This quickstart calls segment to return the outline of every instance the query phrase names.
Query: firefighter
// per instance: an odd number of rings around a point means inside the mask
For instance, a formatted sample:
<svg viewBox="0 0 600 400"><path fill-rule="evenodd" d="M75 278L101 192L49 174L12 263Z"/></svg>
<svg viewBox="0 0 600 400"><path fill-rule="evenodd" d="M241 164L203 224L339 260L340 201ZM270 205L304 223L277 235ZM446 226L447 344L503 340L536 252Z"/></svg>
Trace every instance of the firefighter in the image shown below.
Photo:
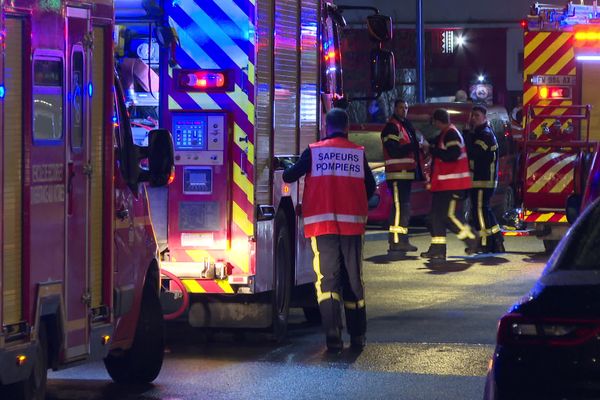
<svg viewBox="0 0 600 400"><path fill-rule="evenodd" d="M435 143L430 149L432 157L432 170L429 188L432 193L431 244L427 252L421 253L421 257L428 258L434 261L443 261L446 257L446 226L460 238L467 244L468 253L474 253L477 248L477 240L475 234L457 211L461 208L462 202L466 195L466 190L470 189L472 185L465 143L460 131L450 123L448 111L444 109L436 109L433 114L432 121L436 128L440 130L440 134L434 139Z"/></svg>
<svg viewBox="0 0 600 400"><path fill-rule="evenodd" d="M388 252L402 252L417 251L417 248L409 243L408 230L410 215L410 200L412 181L421 180L423 175L420 166L420 146L413 126L406 118L408 110L408 103L402 99L395 100L394 112L383 129L381 135L385 165L386 180L393 199L393 218L390 224L388 239L389 245Z"/></svg>
<svg viewBox="0 0 600 400"><path fill-rule="evenodd" d="M334 108L326 114L326 137L321 141L310 145L302 154L298 162L284 171L283 178L285 182L294 182L306 174L302 208L305 237L310 238L313 255L313 265L316 275L315 287L326 335L326 344L329 352L338 353L343 349L341 310L341 301L344 305L347 327L353 349L360 350L365 346L366 314L362 273L362 248L368 209L368 198L374 193L376 184L365 157L364 148L348 141L348 114L342 109Z"/></svg>
<svg viewBox="0 0 600 400"><path fill-rule="evenodd" d="M473 213L472 219L475 229L479 232L480 240L477 252L501 253L505 251L503 244L503 237L496 219L490 208L490 200L493 195L498 183L498 166L499 150L497 141L492 128L486 117L487 109L482 105L477 105L472 108L470 121L473 131L467 136L467 150L472 176L472 187L470 194Z"/></svg>

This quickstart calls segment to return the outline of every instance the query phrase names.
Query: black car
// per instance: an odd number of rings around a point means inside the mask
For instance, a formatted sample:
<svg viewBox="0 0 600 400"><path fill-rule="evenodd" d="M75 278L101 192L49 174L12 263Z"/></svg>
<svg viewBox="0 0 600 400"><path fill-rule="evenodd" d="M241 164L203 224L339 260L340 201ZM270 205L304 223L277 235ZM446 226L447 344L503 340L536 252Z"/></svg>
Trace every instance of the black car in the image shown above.
<svg viewBox="0 0 600 400"><path fill-rule="evenodd" d="M600 399L600 201L595 201L585 212L562 240L548 262L546 268L530 293L500 319L497 336L497 345L489 368L484 399Z"/></svg>

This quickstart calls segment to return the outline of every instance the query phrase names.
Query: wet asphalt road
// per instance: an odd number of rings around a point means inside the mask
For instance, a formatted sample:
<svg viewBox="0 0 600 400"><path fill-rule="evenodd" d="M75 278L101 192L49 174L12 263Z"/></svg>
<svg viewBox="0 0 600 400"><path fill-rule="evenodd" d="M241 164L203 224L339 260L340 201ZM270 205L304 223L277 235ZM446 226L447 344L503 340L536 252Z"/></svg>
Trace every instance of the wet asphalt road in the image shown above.
<svg viewBox="0 0 600 400"><path fill-rule="evenodd" d="M369 231L367 235L363 276L365 282L368 320L368 345L360 355L346 349L339 357L324 353L324 339L318 327L305 322L300 310L292 310L288 339L280 345L270 344L265 334L256 332L207 332L171 326L168 350L162 372L152 386L124 387L112 384L101 362L50 373L47 399L55 400L88 399L159 399L163 400L196 399L410 399L482 399L487 364L494 347L497 320L508 307L528 291L540 273L546 260L541 241L534 238L507 238L506 246L509 253L496 256L463 257L463 246L451 236L449 240L448 263L430 266L417 257L401 261L390 260L385 254L387 246L385 232ZM419 246L419 252L427 249L430 236L417 230L411 242Z"/></svg>

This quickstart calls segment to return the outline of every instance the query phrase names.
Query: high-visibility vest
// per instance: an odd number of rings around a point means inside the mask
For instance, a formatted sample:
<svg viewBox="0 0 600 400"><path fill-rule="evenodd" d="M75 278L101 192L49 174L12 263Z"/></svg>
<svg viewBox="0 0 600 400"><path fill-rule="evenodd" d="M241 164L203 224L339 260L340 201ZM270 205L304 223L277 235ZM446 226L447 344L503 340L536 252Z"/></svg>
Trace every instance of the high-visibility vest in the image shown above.
<svg viewBox="0 0 600 400"><path fill-rule="evenodd" d="M364 180L365 175L364 166L364 148L353 143L342 137L334 137L309 145L311 156L311 170L306 176L303 197L302 211L303 215L305 237L311 237L329 234L348 235L360 235L364 234L368 211L368 205Z"/></svg>
<svg viewBox="0 0 600 400"><path fill-rule="evenodd" d="M438 140L438 147L446 150L445 137L450 130L455 130L458 134L458 144L460 148L460 155L457 161L445 162L441 158L435 157L433 166L430 191L445 191L471 189L472 183L467 153L463 137L454 125L450 125L446 130L442 131Z"/></svg>
<svg viewBox="0 0 600 400"><path fill-rule="evenodd" d="M397 119L392 116L388 121L396 126L399 135L388 135L382 138L384 142L383 151L385 165L386 179L415 179L416 160L412 151L405 157L401 158L395 158L390 156L385 146L385 140L397 140L400 145L410 144L411 142L410 135L401 123Z"/></svg>

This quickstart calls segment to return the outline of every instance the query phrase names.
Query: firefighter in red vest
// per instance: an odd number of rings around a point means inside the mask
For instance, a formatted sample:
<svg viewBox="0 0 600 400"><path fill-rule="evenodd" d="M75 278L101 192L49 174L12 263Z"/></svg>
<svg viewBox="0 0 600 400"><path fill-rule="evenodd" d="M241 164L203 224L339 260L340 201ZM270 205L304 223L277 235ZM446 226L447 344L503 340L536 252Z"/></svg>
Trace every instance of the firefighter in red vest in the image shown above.
<svg viewBox="0 0 600 400"><path fill-rule="evenodd" d="M466 198L466 191L472 187L471 177L465 142L460 132L450 121L448 111L444 109L438 109L434 111L432 119L435 126L440 132L436 139L435 145L430 149L432 157L432 168L430 186L432 197L431 234L432 238L429 250L420 256L434 260L446 260L446 227L456 234L458 238L465 241L467 245L467 253L471 254L477 251L478 243L476 235L471 229L469 225L464 222L464 218L456 212L461 209L463 199Z"/></svg>
<svg viewBox="0 0 600 400"><path fill-rule="evenodd" d="M365 157L364 148L348 141L348 114L342 109L334 108L326 114L326 138L310 145L302 154L298 162L284 171L283 178L285 182L293 182L306 174L302 205L305 236L310 239L314 256L313 265L317 278L315 286L325 332L328 351L338 354L343 348L341 310L342 300L345 310L347 329L351 337L351 345L353 349L361 350L365 346L366 314L362 276L362 246L368 210L368 199L375 190L376 184Z"/></svg>
<svg viewBox="0 0 600 400"><path fill-rule="evenodd" d="M410 244L408 238L408 229L410 217L410 200L412 181L417 180L422 180L423 176L420 166L420 146L413 126L406 118L408 110L408 103L401 98L395 101L394 113L383 128L381 135L385 165L386 180L393 199L393 218L389 227L389 252L400 252L417 251L417 247Z"/></svg>

